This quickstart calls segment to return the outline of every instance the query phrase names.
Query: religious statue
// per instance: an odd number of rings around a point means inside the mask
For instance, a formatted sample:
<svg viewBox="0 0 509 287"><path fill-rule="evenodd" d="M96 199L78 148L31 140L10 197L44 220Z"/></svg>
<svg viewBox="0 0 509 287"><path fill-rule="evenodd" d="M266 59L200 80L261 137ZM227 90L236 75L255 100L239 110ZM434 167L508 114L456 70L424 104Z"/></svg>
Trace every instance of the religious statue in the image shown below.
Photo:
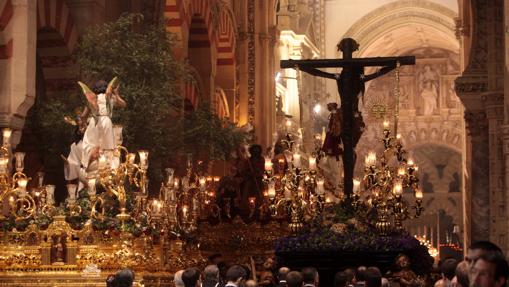
<svg viewBox="0 0 509 287"><path fill-rule="evenodd" d="M388 276L392 282L397 286L403 287L418 286L420 285L417 275L411 270L410 266L410 260L406 254L400 254L396 259L395 266L396 264L396 269L394 273L390 274ZM391 286L395 286L392 283Z"/></svg>
<svg viewBox="0 0 509 287"><path fill-rule="evenodd" d="M51 263L55 265L64 265L65 263L65 249L64 245L65 241L65 234L59 234L61 235L54 236L53 239L53 244L51 250Z"/></svg>
<svg viewBox="0 0 509 287"><path fill-rule="evenodd" d="M64 161L64 173L66 181L72 182L79 178L78 190L81 190L84 186L83 180L85 180L84 175L85 172L82 166L83 146L83 136L85 132L87 125L87 107L82 112L79 108L75 110L75 114L76 118L74 119L68 116L64 116L64 121L73 126L75 126L73 137L73 142L70 147L70 151L67 157L61 156Z"/></svg>
<svg viewBox="0 0 509 287"><path fill-rule="evenodd" d="M343 144L344 188L344 192L348 202L353 192L353 177L355 162L355 147L362 134L364 127L361 113L358 106L359 99L362 98L365 90L365 83L381 76L391 71L400 65L411 65L415 64L415 57L399 57L353 58L353 52L358 50L359 46L357 42L350 38L345 38L337 44L338 51L342 51L343 59L317 60L285 60L281 61L281 68L295 68L315 76L331 79L336 81L341 101L342 125L341 140ZM371 75L364 75L364 66L380 66L383 67ZM342 68L341 73L329 73L321 70L318 68Z"/></svg>
<svg viewBox="0 0 509 287"><path fill-rule="evenodd" d="M428 116L433 115L438 108L438 75L430 68L432 66L426 65L423 72L418 75L420 95L423 101L423 115Z"/></svg>
<svg viewBox="0 0 509 287"><path fill-rule="evenodd" d="M328 103L327 108L330 113L329 118L329 123L327 129L325 138L322 149L328 157L329 156L335 157L338 162L339 158L343 151L342 146L341 148L342 116L341 109L338 109L338 103Z"/></svg>
<svg viewBox="0 0 509 287"><path fill-rule="evenodd" d="M115 77L109 84L102 80L96 82L92 90L83 83L78 81L87 100L91 114L91 118L86 129L83 140L84 152L82 163L85 168L91 163L98 158L99 150L108 151L113 151L115 148L115 139L113 127L111 119L113 110L113 107L125 107L126 103L121 97L119 91L118 79Z"/></svg>
<svg viewBox="0 0 509 287"><path fill-rule="evenodd" d="M250 198L255 200L256 210L261 204L263 199L262 195L263 189L262 180L264 173L264 168L265 160L262 154L262 147L256 144L249 147L250 158L245 161L241 171L240 172L243 177L243 182L241 188L241 212L246 215L250 214L249 213L250 207Z"/></svg>

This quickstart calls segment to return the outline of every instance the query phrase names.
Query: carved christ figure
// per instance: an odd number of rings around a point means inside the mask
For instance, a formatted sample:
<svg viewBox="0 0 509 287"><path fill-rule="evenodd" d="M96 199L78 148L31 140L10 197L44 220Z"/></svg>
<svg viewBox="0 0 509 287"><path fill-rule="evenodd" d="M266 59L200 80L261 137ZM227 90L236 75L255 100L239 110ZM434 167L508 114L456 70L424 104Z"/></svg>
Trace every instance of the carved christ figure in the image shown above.
<svg viewBox="0 0 509 287"><path fill-rule="evenodd" d="M115 147L115 138L111 119L113 110L113 107L126 107L126 102L121 98L119 91L118 80L116 77L108 84L103 80L96 82L92 90L88 88L84 83L78 82L82 89L88 103L88 109L90 110L91 116L83 139L84 153L82 161L83 166L87 168L90 163L97 159L100 150L107 151L112 151Z"/></svg>

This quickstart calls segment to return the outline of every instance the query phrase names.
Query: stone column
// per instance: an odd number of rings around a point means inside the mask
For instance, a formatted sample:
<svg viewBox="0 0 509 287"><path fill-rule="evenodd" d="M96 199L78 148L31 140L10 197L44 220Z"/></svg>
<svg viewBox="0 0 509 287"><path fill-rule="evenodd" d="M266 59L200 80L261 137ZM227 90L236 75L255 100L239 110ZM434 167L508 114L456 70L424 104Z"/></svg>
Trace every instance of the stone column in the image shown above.
<svg viewBox="0 0 509 287"><path fill-rule="evenodd" d="M3 70L0 77L1 82L0 95L0 127L11 127L14 131L12 136L11 145L14 149L19 142L21 135L21 130L25 122L25 116L29 109L33 104L35 97L35 66L36 44L36 1L26 0L12 0L13 8L13 15L6 29L1 34L8 39L12 39L12 57L0 61L0 68Z"/></svg>
<svg viewBox="0 0 509 287"><path fill-rule="evenodd" d="M485 240L489 240L490 222L490 210L489 206L490 202L489 185L489 156L488 123L486 113L482 110L464 112L467 129L467 165L467 177L469 184L465 196L465 213L466 222L471 224L464 229L469 231L470 241ZM468 245L470 243L464 242Z"/></svg>

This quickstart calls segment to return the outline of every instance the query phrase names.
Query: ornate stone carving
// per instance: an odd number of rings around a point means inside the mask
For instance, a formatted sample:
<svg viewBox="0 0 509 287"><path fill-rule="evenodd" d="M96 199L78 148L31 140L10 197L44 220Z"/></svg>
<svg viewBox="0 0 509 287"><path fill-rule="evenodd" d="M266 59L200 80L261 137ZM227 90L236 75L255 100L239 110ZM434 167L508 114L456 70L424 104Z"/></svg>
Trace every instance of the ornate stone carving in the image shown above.
<svg viewBox="0 0 509 287"><path fill-rule="evenodd" d="M247 67L248 71L248 121L252 124L254 123L255 113L255 78L256 74L255 69L255 60L256 62L255 53L255 46L256 42L255 37L255 0L248 0L248 6L247 10L248 18L247 26L248 48L248 63Z"/></svg>
<svg viewBox="0 0 509 287"><path fill-rule="evenodd" d="M487 135L488 131L488 124L487 115L485 111L474 111L476 112L469 111L465 111L465 113L464 117L467 129L468 134L473 137L483 135Z"/></svg>

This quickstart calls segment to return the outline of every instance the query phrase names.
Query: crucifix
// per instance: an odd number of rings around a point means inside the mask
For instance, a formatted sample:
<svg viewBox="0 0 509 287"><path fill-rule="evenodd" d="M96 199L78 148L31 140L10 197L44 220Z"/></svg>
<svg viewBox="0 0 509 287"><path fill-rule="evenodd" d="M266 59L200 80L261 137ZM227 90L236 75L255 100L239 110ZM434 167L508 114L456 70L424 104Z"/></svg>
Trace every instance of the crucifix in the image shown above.
<svg viewBox="0 0 509 287"><path fill-rule="evenodd" d="M344 196L349 203L353 192L353 175L356 158L355 151L355 147L362 131L364 124L358 106L359 97L363 96L365 87L365 83L381 76L393 70L399 65L415 65L415 56L389 57L361 58L352 58L353 52L358 50L359 45L356 41L350 38L345 38L337 45L338 51L342 51L343 55L343 59L290 60L282 60L280 63L281 68L295 68L315 76L336 80L340 97L343 123L342 124L341 139L343 143L343 155L342 155L344 171ZM378 71L372 74L364 75L364 67L381 67ZM325 72L318 68L339 68L343 68L339 74Z"/></svg>

